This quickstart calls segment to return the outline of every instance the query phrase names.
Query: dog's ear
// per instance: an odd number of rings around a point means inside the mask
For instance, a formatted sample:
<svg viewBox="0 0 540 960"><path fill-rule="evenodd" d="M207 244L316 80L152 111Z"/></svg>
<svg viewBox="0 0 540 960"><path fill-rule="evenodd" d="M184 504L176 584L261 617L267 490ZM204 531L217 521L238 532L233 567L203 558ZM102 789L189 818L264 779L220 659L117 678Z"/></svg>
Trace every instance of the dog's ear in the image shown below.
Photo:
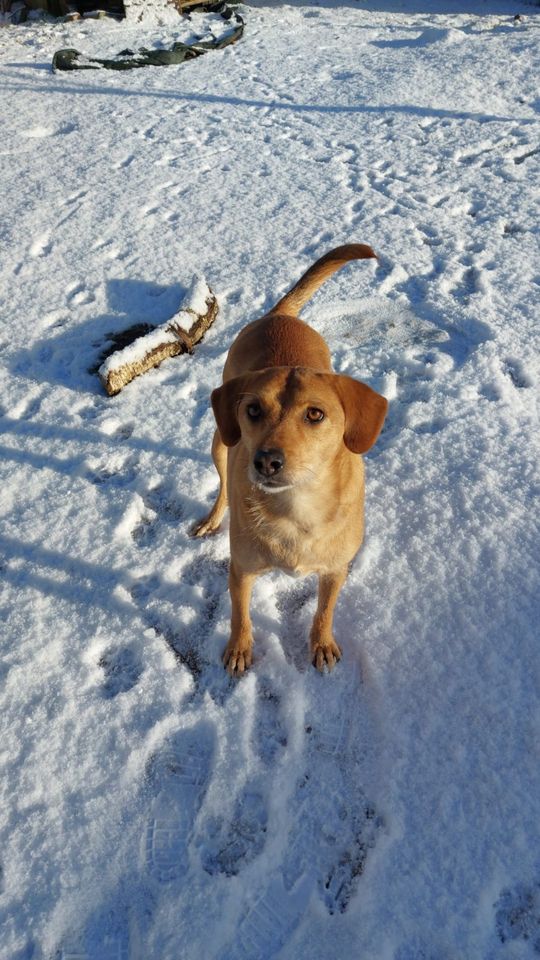
<svg viewBox="0 0 540 960"><path fill-rule="evenodd" d="M347 376L341 375L335 375L335 385L345 413L345 421L344 442L350 451L360 454L367 452L374 444L382 428L388 406L388 401L365 384Z"/></svg>
<svg viewBox="0 0 540 960"><path fill-rule="evenodd" d="M240 398L245 389L246 377L240 376L227 381L220 387L214 390L211 395L211 403L221 438L226 446L230 447L236 445L240 438L241 433L237 415L237 409Z"/></svg>

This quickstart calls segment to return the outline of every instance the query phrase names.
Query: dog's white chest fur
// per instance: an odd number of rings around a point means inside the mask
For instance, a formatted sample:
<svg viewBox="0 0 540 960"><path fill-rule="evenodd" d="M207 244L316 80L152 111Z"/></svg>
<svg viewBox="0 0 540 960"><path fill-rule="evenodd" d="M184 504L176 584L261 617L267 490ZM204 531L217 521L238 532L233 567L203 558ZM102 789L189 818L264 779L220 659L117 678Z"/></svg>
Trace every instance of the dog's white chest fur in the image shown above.
<svg viewBox="0 0 540 960"><path fill-rule="evenodd" d="M276 510L277 504L274 497L269 505L263 495L259 495L256 500L249 503L247 511L255 522L250 531L250 539L258 554L269 567L277 567L292 576L297 577L316 572L323 572L332 566L335 543L325 538L321 540L320 526L312 515L312 501L308 495L302 496L301 490L281 495L287 498L287 504L282 514Z"/></svg>

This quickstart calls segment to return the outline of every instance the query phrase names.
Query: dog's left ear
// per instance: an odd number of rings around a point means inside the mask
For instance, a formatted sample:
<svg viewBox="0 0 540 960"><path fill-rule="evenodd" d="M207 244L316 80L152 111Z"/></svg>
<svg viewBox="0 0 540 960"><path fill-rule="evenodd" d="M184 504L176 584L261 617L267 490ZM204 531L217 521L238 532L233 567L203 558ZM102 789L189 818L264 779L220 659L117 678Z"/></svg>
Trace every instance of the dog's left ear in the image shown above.
<svg viewBox="0 0 540 960"><path fill-rule="evenodd" d="M225 445L229 447L234 446L240 440L241 432L237 415L237 408L241 395L244 391L246 379L243 375L227 381L220 387L212 391L211 398L212 407L220 435Z"/></svg>
<svg viewBox="0 0 540 960"><path fill-rule="evenodd" d="M335 385L345 413L345 421L344 442L350 451L360 454L367 452L374 444L381 430L387 412L388 404L386 398L377 393L364 383L343 375L335 375Z"/></svg>

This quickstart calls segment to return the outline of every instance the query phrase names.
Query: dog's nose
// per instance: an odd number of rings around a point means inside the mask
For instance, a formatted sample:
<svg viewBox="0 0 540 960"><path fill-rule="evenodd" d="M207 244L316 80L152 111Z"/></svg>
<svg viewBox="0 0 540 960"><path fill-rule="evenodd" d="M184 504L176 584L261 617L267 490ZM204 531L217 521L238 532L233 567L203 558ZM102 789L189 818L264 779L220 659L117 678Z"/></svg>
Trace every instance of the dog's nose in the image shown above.
<svg viewBox="0 0 540 960"><path fill-rule="evenodd" d="M285 457L283 451L279 449L257 449L253 462L257 473L264 477L270 477L277 473L283 468L285 461Z"/></svg>

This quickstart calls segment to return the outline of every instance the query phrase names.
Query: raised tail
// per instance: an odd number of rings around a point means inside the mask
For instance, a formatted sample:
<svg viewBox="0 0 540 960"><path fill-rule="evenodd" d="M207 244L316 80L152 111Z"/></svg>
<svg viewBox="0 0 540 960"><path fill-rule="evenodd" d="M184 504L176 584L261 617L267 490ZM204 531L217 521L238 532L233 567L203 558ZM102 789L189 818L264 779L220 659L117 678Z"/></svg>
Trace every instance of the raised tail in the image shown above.
<svg viewBox="0 0 540 960"><path fill-rule="evenodd" d="M295 317L306 303L322 284L328 278L351 260L377 258L376 254L370 246L365 244L346 244L332 250L315 262L292 288L271 310L271 314L280 313Z"/></svg>

